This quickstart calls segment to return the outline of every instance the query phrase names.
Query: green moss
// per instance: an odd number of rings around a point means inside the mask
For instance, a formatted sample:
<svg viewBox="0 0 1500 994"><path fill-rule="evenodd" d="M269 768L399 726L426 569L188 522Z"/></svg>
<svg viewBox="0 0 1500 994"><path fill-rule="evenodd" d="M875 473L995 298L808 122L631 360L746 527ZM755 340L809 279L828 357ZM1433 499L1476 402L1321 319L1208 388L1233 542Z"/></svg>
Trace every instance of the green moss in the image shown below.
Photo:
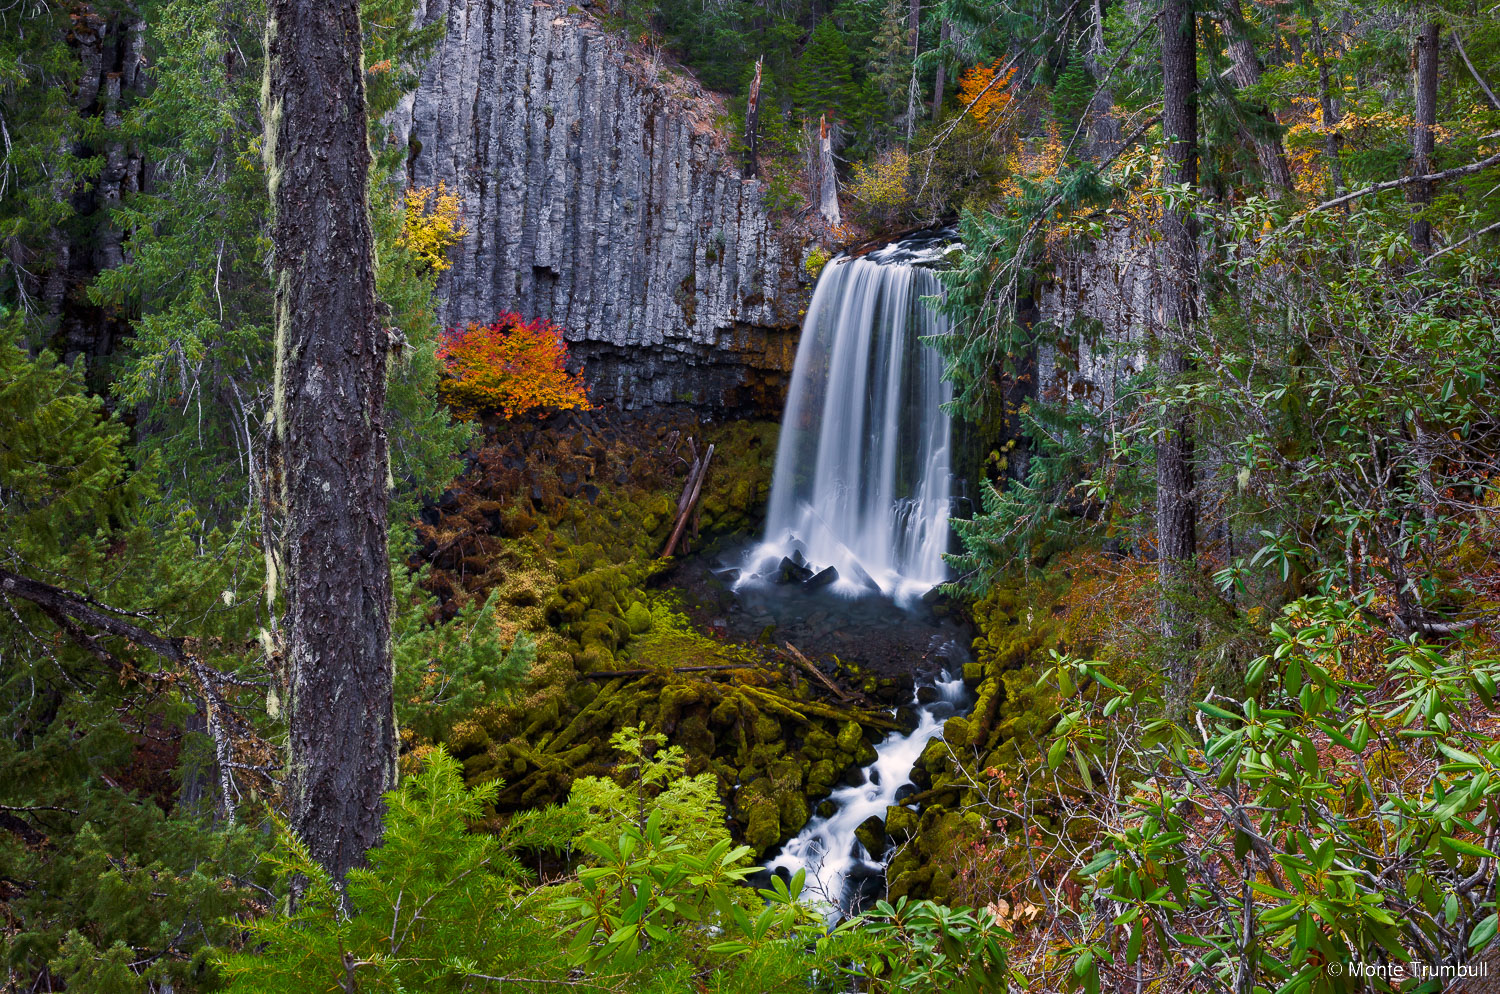
<svg viewBox="0 0 1500 994"><path fill-rule="evenodd" d="M626 610L625 619L631 634L638 635L648 632L652 626L652 614L645 604L640 601L636 601Z"/></svg>

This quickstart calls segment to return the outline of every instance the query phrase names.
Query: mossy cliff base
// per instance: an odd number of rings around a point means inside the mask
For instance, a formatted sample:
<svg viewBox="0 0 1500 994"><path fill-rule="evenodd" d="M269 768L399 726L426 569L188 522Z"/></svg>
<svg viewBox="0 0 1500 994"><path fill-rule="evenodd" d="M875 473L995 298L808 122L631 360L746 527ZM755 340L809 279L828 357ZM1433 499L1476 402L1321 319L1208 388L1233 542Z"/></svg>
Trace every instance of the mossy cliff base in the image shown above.
<svg viewBox="0 0 1500 994"><path fill-rule="evenodd" d="M996 797L1022 763L1044 754L1058 713L1055 693L1037 686L1041 673L1050 666L1052 650L1102 658L1134 654L1144 643L1153 604L1148 583L1154 564L1137 564L1083 549L1055 558L1047 567L998 583L971 608L978 635L974 642L975 662L964 667L965 682L976 695L975 707L967 715L947 720L943 740L934 740L922 755L912 776L920 792L907 800L921 809L891 808L886 831L898 847L888 869L888 893L985 905L1007 890L1007 866L1025 867L1027 839L1012 825L985 822L978 810L993 810ZM1065 827L1045 822L1048 832Z"/></svg>
<svg viewBox="0 0 1500 994"><path fill-rule="evenodd" d="M873 744L894 725L884 708L907 701L911 682L847 672L841 676L867 696L864 708L851 707L817 683L792 677L793 666L768 642L737 644L707 634L690 623L677 595L663 581L671 563L656 558L667 541L692 454L716 446L688 544L698 551L725 537L758 531L775 455L776 425L752 422L702 424L691 418L569 412L538 422L489 424L462 477L423 515L417 528L427 587L439 595L445 613L497 591L505 626L529 631L538 643L538 659L526 688L511 703L482 708L456 726L443 742L461 761L471 784L501 779L500 811L561 801L576 777L607 772L616 759L608 744L612 732L631 724L660 730L689 752L692 772L716 772L736 835L762 853L803 827L815 805L854 767L874 760ZM408 752L419 753L432 744L407 736Z"/></svg>

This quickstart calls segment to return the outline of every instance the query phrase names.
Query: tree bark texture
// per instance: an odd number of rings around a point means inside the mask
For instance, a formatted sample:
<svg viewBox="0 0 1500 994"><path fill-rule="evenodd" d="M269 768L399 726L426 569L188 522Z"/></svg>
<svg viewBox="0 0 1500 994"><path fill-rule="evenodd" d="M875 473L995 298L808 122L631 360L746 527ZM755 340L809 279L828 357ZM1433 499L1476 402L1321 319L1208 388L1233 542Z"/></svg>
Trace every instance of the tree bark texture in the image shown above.
<svg viewBox="0 0 1500 994"><path fill-rule="evenodd" d="M1432 172L1432 157L1435 145L1436 110L1440 51L1439 27L1435 21L1422 24L1417 40L1415 86L1415 126L1413 130L1413 168L1415 176L1423 176ZM1410 224L1410 235L1414 249L1425 255L1432 249L1432 228L1429 220L1418 215ZM1430 183L1416 183L1409 188L1408 195L1415 211L1420 212L1431 202L1434 186Z"/></svg>
<svg viewBox="0 0 1500 994"><path fill-rule="evenodd" d="M1089 141L1093 155L1102 160L1114 153L1119 147L1122 136L1120 123L1113 112L1113 93L1108 81L1110 62L1105 36L1105 21L1107 0L1092 0L1090 7L1090 24L1086 33L1087 43L1082 54L1085 64L1095 82L1087 112Z"/></svg>
<svg viewBox="0 0 1500 994"><path fill-rule="evenodd" d="M837 194L836 163L833 152L832 132L826 117L820 116L818 150L818 181L817 192L819 213L831 232L842 226L840 207Z"/></svg>
<svg viewBox="0 0 1500 994"><path fill-rule="evenodd" d="M1335 195L1343 194L1345 190L1340 156L1342 145L1342 139L1336 128L1340 118L1340 112L1332 94L1332 81L1327 59L1327 53L1321 24L1314 18L1311 34L1319 78L1319 97L1325 135L1325 152L1328 162L1329 174Z"/></svg>
<svg viewBox="0 0 1500 994"><path fill-rule="evenodd" d="M388 458L384 418L387 335L376 306L372 231L368 211L369 154L358 0L271 0L267 32L266 157L274 214L272 233L276 336L274 455L280 471L279 564L285 594L289 788L292 825L316 860L338 880L380 840L384 794L394 783L396 748L390 627L390 566L387 552Z"/></svg>
<svg viewBox="0 0 1500 994"><path fill-rule="evenodd" d="M1252 113L1259 119L1260 129L1248 136L1255 150L1266 184L1274 196L1283 196L1292 192L1292 180L1283 145L1277 133L1278 123L1267 107L1256 102L1252 107ZM1242 90L1259 84L1263 71L1263 64L1249 35L1239 0L1225 0L1225 26L1234 83Z"/></svg>
<svg viewBox="0 0 1500 994"><path fill-rule="evenodd" d="M744 143L745 147L744 176L748 178L755 178L758 174L758 140L760 93L762 77L763 56L757 60L747 103Z"/></svg>
<svg viewBox="0 0 1500 994"><path fill-rule="evenodd" d="M951 26L949 20L945 19L941 22L940 37L932 109L932 119L934 123L938 121L943 103L946 84L946 76L945 49L949 41L951 33Z"/></svg>
<svg viewBox="0 0 1500 994"><path fill-rule="evenodd" d="M1184 692L1192 680L1186 650L1191 640L1191 616L1171 599L1188 577L1196 554L1196 500L1193 461L1194 421L1189 405L1169 403L1157 448L1157 518L1159 574L1163 595L1161 613L1163 637L1179 644L1173 653L1170 676L1173 686ZM1164 94L1163 123L1167 141L1168 183L1196 185L1198 173L1196 31L1192 0L1165 0L1161 23ZM1165 211L1164 321L1160 333L1160 374L1162 385L1171 388L1189 368L1188 347L1197 316L1198 265L1196 227L1191 217L1175 209Z"/></svg>

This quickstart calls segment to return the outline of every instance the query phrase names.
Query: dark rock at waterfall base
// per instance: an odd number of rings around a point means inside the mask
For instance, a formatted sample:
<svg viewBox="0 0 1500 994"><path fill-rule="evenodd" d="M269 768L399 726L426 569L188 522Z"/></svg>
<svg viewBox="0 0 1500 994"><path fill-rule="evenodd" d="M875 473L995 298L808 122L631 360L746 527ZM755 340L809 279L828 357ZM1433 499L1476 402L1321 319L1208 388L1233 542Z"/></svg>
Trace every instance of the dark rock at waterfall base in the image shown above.
<svg viewBox="0 0 1500 994"><path fill-rule="evenodd" d="M917 786L911 782L900 786L895 793L895 799L898 804L904 803L906 799L911 797L919 792Z"/></svg>
<svg viewBox="0 0 1500 994"><path fill-rule="evenodd" d="M836 804L830 800L826 799L818 803L816 810L816 815L823 818L830 818L837 812L838 808Z"/></svg>
<svg viewBox="0 0 1500 994"><path fill-rule="evenodd" d="M805 565L790 557L783 557L779 565L776 582L780 584L795 583L802 583L813 577L813 571ZM800 553L794 553L797 559L801 558Z"/></svg>
<svg viewBox="0 0 1500 994"><path fill-rule="evenodd" d="M940 701L935 703L930 707L929 712L935 719L944 720L957 714L957 709L953 703L945 701Z"/></svg>
<svg viewBox="0 0 1500 994"><path fill-rule="evenodd" d="M883 896L886 888L884 868L880 866L861 862L852 867L847 878L845 899L842 903L852 911L865 908Z"/></svg>
<svg viewBox="0 0 1500 994"><path fill-rule="evenodd" d="M916 694L916 700L921 705L927 705L932 704L940 700L940 692L934 687L925 685L918 688Z"/></svg>
<svg viewBox="0 0 1500 994"><path fill-rule="evenodd" d="M843 782L848 786L853 787L858 787L863 786L867 781L867 777L863 769L858 766L851 766L846 772L843 778Z"/></svg>
<svg viewBox="0 0 1500 994"><path fill-rule="evenodd" d="M830 565L802 582L803 589L814 590L834 583L839 577L838 571Z"/></svg>

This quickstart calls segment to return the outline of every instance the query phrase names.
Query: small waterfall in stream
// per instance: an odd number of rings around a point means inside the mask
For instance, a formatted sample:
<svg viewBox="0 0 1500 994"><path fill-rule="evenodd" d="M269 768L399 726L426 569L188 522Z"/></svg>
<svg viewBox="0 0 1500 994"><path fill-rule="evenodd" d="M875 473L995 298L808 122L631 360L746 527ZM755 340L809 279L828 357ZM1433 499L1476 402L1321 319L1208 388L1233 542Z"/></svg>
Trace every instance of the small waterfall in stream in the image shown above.
<svg viewBox="0 0 1500 994"><path fill-rule="evenodd" d="M859 826L873 816L885 821L888 807L900 804L902 788L912 783L910 774L929 742L942 734L943 724L967 699L962 678L950 678L946 671L936 683L936 699L924 704L914 700L919 720L912 733L891 732L876 748L877 759L859 773L860 784L835 789L827 799L836 807L830 815L814 817L798 836L788 841L777 855L764 865L771 871L791 875L806 870L805 892L814 903L824 906L834 921L857 912L862 905L883 894L886 853L870 853L855 835Z"/></svg>
<svg viewBox="0 0 1500 994"><path fill-rule="evenodd" d="M920 300L942 292L937 276L919 263L935 261L947 245L937 238L900 242L859 259L835 259L827 264L817 284L803 327L782 426L764 540L752 555L746 574L764 574L789 556L799 569L837 571L826 575L836 590L853 593L875 589L899 601L914 599L945 580L951 474L951 420L942 408L952 397L951 385L942 379L942 359L922 338L948 333L948 320Z"/></svg>

